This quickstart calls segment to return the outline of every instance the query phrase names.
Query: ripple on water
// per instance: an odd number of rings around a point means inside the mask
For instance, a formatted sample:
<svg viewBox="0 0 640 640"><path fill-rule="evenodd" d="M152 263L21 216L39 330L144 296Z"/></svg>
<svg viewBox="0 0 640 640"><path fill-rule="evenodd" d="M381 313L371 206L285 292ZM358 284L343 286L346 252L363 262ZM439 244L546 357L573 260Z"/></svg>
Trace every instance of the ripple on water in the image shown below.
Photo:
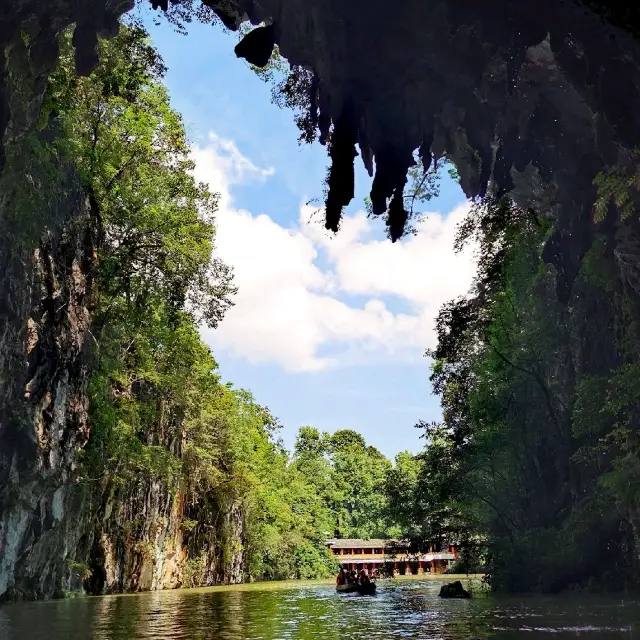
<svg viewBox="0 0 640 640"><path fill-rule="evenodd" d="M265 589L187 590L142 594L137 596L90 598L44 603L25 603L0 607L0 639L5 640L205 640L329 640L423 638L446 640L468 640L473 637L498 639L550 637L557 638L591 637L604 640L640 638L640 601L581 596L516 598L478 597L470 601L442 600L437 597L441 581L382 582L376 597L363 597L356 594L337 594L332 587L324 585Z"/></svg>

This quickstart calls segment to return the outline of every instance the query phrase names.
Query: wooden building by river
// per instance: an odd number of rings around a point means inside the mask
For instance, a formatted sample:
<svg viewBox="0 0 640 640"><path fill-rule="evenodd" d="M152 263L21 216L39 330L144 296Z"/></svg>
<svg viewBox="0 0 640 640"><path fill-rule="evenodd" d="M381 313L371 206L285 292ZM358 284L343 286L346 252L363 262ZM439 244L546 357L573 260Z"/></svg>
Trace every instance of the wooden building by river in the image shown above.
<svg viewBox="0 0 640 640"><path fill-rule="evenodd" d="M454 545L450 544L438 549L433 547L428 553L410 553L407 548L400 542L392 540L378 539L331 539L326 542L330 550L344 569L349 571L354 570L366 569L371 573L384 568L393 568L393 573L403 575L408 574L443 573L459 556Z"/></svg>

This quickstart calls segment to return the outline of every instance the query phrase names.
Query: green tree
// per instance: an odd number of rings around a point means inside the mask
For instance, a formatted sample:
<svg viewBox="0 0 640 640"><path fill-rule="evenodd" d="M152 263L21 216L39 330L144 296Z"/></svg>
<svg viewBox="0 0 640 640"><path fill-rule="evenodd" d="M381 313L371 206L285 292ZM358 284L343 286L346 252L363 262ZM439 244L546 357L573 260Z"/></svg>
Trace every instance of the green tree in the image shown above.
<svg viewBox="0 0 640 640"><path fill-rule="evenodd" d="M339 537L369 538L376 537L384 537L386 531L385 514L386 499L384 492L385 475L392 464L374 447L368 446L361 435L351 430L338 430L328 438L332 467L332 480L335 490L334 507L337 523L336 530Z"/></svg>
<svg viewBox="0 0 640 640"><path fill-rule="evenodd" d="M384 492L386 497L387 515L388 522L393 523L387 530L388 535L393 538L399 538L408 534L410 538L415 536L416 522L416 499L418 495L417 488L418 481L422 466L420 458L408 452L401 452L396 455L393 467L388 469L385 480Z"/></svg>
<svg viewBox="0 0 640 640"><path fill-rule="evenodd" d="M332 507L336 499L336 489L333 483L331 464L328 455L328 440L326 434L322 434L315 428L308 426L304 426L299 429L293 453L293 467L303 479L309 490L306 510L313 516L315 528L321 536L323 542L335 534L335 517L332 511Z"/></svg>
<svg viewBox="0 0 640 640"><path fill-rule="evenodd" d="M397 455L395 467L376 449L368 445L362 435L352 430L339 430L332 434L322 433L312 427L305 426L300 429L296 442L293 459L294 465L313 489L313 507L309 506L308 511L317 514L316 529L323 533L323 541L330 537L355 538L394 537L404 535L407 531L406 524L414 506L405 500L414 499L418 475L422 466L421 459L406 452Z"/></svg>
<svg viewBox="0 0 640 640"><path fill-rule="evenodd" d="M461 226L459 244L472 238L478 243L479 267L473 295L445 305L437 319L438 345L433 352L432 382L442 401L444 425L426 425L427 441L414 504L424 501L423 522L411 531L418 539L451 534L477 552L483 546L493 588L510 591L531 590L555 591L578 583L605 586L635 583L640 575L635 558L638 504L635 483L639 468L634 444L639 423L637 412L637 324L632 281L615 282L622 270L604 235L594 243L573 286L573 295L566 307L557 301L556 279L563 277L542 259L554 222L514 206L508 199L487 198Z"/></svg>
<svg viewBox="0 0 640 640"><path fill-rule="evenodd" d="M203 321L215 327L230 304L234 291L229 268L213 256L215 196L192 177L193 163L181 118L170 106L168 95L161 81L165 68L143 29L124 25L115 40L100 43L100 62L89 78L76 78L70 34L62 34L60 67L50 78L44 103L60 134L53 141L56 153L75 169L88 196L95 255L91 271L97 287L92 332L97 350L97 363L91 384L92 438L84 459L92 462L91 476L102 470L121 480L144 469L147 473L175 476L177 450L169 438L159 436L173 424L181 425L194 411L202 375L206 380L216 366L206 347L199 340L195 323Z"/></svg>
<svg viewBox="0 0 640 640"><path fill-rule="evenodd" d="M101 315L118 313L116 301L127 301L126 315L147 313L147 303L159 296L174 309L186 309L197 320L216 326L231 303L231 270L212 254L215 231L213 221L217 199L204 184L195 181L192 174L194 166L181 117L170 105L168 94L161 80L166 68L143 30L136 25L122 28L114 43L102 42L99 53L100 63L89 78L76 78L73 72L74 58L69 33L62 40L60 68L50 79L46 105L64 130L55 141L59 152L73 163L87 190L98 239L100 292L109 302L100 306Z"/></svg>

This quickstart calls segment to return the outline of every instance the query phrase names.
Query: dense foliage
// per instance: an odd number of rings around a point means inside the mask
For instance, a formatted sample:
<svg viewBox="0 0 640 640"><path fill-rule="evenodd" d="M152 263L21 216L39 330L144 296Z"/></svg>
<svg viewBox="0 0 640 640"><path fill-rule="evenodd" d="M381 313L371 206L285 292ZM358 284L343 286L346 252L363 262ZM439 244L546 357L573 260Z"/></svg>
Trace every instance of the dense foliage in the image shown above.
<svg viewBox="0 0 640 640"><path fill-rule="evenodd" d="M221 547L241 544L245 552L244 574L249 579L321 576L334 568L303 506L310 488L289 463L288 454L274 438L278 422L247 393L221 383L215 360L198 335L199 322L215 327L231 303L234 290L230 268L212 257L216 196L192 178L193 163L181 118L171 107L161 79L165 68L141 27L130 24L114 40L101 43L100 63L89 78L75 78L69 37L63 43L61 66L52 78L46 99L62 133L56 138L57 151L74 165L87 191L96 232L96 301L93 335L97 350L91 386L91 438L82 458L86 482L106 483L125 500L128 488L140 482L161 480L170 492L183 496L186 539L197 540L222 513L240 513L241 529L235 537L221 529L216 539ZM198 583L198 557L192 558L190 582Z"/></svg>
<svg viewBox="0 0 640 640"><path fill-rule="evenodd" d="M419 424L424 429L426 444L415 489L406 500L405 529L419 542L456 537L466 550L467 567L486 563L493 588L512 591L534 590L555 591L579 584L612 589L640 583L638 485L640 465L637 444L640 373L638 366L638 292L620 259L634 229L620 227L614 242L610 229L598 228L566 307L557 300L555 270L542 260L542 250L554 223L550 219L516 208L507 198L489 198L478 204L460 230L459 245L472 238L478 245L479 268L471 295L445 305L437 320L438 344L433 353L432 381L443 402L443 424Z"/></svg>
<svg viewBox="0 0 640 640"><path fill-rule="evenodd" d="M338 569L326 546L328 536L370 537L391 531L385 488L393 465L351 430L322 435L309 426L301 429L293 456L287 452L278 438L279 422L247 392L222 382L215 359L199 336L199 325L217 326L232 303L235 290L231 269L214 256L216 195L192 177L194 166L181 116L172 109L162 79L166 67L139 24L132 21L113 40L100 42L99 63L89 77L76 78L70 32L61 36L61 64L48 82L41 133L31 141L45 165L63 162L86 195L89 215L85 222L92 261L90 268L94 291L91 328L90 439L79 455L82 483L96 494L97 504L134 502L151 487L161 487L170 502L179 506L181 534L188 554L182 583L196 586L207 578L213 562L227 567L240 558L243 580L323 577ZM138 545L144 528L144 520L115 522L115 535L122 545ZM35 176L46 182L46 172L38 171L33 152L30 165ZM96 512L96 527L104 525L104 513ZM217 567L217 579L228 579Z"/></svg>
<svg viewBox="0 0 640 640"><path fill-rule="evenodd" d="M406 473L412 474L418 465L417 460L408 453L399 453L394 465L376 449L368 445L360 434L350 430L338 430L333 434L321 433L313 427L302 427L299 432L293 455L294 466L308 479L315 489L314 494L317 501L314 511L317 515L319 528L326 537L347 538L362 538L393 537L401 533L394 504L397 492L402 491Z"/></svg>

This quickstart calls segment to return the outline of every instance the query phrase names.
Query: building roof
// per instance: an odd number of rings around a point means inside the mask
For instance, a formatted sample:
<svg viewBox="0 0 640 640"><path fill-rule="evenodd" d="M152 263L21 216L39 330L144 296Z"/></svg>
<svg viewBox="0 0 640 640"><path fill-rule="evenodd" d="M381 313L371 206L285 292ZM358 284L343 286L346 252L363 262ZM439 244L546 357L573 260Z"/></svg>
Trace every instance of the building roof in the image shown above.
<svg viewBox="0 0 640 640"><path fill-rule="evenodd" d="M398 542L388 539L332 539L327 540L327 544L333 548L384 548Z"/></svg>

